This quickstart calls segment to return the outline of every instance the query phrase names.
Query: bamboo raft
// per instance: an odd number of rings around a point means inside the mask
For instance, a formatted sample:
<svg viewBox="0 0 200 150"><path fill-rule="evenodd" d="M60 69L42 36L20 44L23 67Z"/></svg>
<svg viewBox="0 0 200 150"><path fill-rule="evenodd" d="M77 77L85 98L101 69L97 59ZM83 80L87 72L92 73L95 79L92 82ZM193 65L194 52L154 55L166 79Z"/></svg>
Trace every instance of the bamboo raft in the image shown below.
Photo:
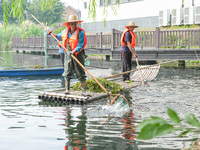
<svg viewBox="0 0 200 150"><path fill-rule="evenodd" d="M107 94L105 93L91 93L87 92L86 94L88 95L81 95L81 91L71 91L70 94L64 94L65 90L66 89L57 89L59 90L46 92L40 94L38 97L39 99L43 101L54 102L62 103L67 104L82 104L80 105L86 104L92 101L107 97Z"/></svg>
<svg viewBox="0 0 200 150"><path fill-rule="evenodd" d="M65 90L65 88L61 88L63 89L59 89L52 91L43 92L37 97L43 102L52 102L64 104L75 104L82 105L96 101L107 97L109 96L105 93L97 93L87 92L86 90L86 95L82 95L81 92L82 91L71 91L70 94L64 94ZM122 81L117 81L115 82L119 84L123 87L122 88L126 90L127 89L135 87L141 84L139 83L141 82L133 82L130 86L130 83L126 83Z"/></svg>

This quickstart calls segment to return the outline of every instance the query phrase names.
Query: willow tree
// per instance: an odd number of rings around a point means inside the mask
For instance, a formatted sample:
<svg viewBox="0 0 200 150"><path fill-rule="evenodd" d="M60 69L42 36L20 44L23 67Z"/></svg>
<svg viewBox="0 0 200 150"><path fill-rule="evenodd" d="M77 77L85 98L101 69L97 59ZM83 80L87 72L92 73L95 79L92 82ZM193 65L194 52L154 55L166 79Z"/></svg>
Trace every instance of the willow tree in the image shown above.
<svg viewBox="0 0 200 150"><path fill-rule="evenodd" d="M20 22L21 24L24 19L24 15L25 11L23 5L23 3L26 1L24 0L0 0L0 1L3 5L3 21L4 29L5 29L8 23L8 17L12 15L14 17L12 18L17 18ZM93 19L93 21L95 21L97 13L96 15L97 0L90 0L89 3L88 17ZM52 0L42 0L42 8L41 6L42 11L45 11L46 8L50 6L53 7L53 5ZM109 13L107 11L108 3L112 1L110 0L103 0L104 6L104 10L103 12L104 18L103 20L105 24L107 14ZM115 6L119 6L119 0L116 0L116 3L112 5L111 4L111 8L114 14L117 14L117 10ZM57 0L55 0L56 2L57 4Z"/></svg>

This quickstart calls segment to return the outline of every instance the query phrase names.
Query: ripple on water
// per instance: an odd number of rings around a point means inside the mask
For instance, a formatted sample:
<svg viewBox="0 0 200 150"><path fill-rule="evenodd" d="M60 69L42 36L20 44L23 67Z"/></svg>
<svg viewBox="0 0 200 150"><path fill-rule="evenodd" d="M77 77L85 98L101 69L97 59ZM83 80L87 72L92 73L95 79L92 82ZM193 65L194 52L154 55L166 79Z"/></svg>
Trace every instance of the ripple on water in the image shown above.
<svg viewBox="0 0 200 150"><path fill-rule="evenodd" d="M159 116L168 119L166 111L168 106L173 109L182 117L187 113L193 113L199 117L200 112L199 108L200 74L198 70L161 69L155 81L149 83L151 86L141 86L130 90L130 95L132 104L130 109L117 102L114 106L109 106L108 99L104 99L100 101L96 101L87 105L82 106L66 105L40 105L37 97L39 92L57 89L62 87L62 80L60 77L36 78L0 78L0 100L1 98L0 104L1 126L0 145L6 150L13 148L10 143L14 144L17 150L25 148L22 141L27 141L29 145L34 142L43 144L41 146L33 145L30 150L35 149L39 150L48 149L62 149L66 145L70 147L76 146L81 143L87 143L88 148L93 149L103 149L126 148L127 150L136 149L157 149L161 148L166 149L179 149L188 147L194 135L193 134L189 134L183 138L177 138L178 132L148 141L139 141L135 139L136 133L134 129L137 124L142 120L150 116ZM73 79L72 84L78 81ZM110 74L111 70L107 73Z"/></svg>

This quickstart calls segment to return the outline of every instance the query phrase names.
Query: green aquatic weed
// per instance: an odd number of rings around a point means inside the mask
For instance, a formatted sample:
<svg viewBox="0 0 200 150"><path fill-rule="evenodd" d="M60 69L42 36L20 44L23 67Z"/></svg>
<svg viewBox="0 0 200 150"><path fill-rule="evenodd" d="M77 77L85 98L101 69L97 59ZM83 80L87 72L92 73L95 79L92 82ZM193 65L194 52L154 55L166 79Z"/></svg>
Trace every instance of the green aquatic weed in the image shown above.
<svg viewBox="0 0 200 150"><path fill-rule="evenodd" d="M121 85L112 81L110 81L106 79L101 78L97 78L97 79L102 85L105 89L114 94L117 94L124 90L121 86ZM90 92L101 93L105 92L98 84L94 79L90 79L86 80L86 91ZM80 82L77 82L79 83L75 83L72 87L72 90L77 91L81 91Z"/></svg>

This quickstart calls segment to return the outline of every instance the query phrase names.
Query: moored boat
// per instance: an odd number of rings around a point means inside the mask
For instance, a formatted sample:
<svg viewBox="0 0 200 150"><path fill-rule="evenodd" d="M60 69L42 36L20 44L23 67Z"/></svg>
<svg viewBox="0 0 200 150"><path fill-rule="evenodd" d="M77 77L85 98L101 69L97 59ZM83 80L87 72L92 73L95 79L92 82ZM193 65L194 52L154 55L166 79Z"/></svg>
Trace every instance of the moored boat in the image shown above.
<svg viewBox="0 0 200 150"><path fill-rule="evenodd" d="M64 73L64 68L46 68L44 69L21 69L5 70L0 70L0 77L7 77L22 76L40 76L55 75L62 75L63 71Z"/></svg>

